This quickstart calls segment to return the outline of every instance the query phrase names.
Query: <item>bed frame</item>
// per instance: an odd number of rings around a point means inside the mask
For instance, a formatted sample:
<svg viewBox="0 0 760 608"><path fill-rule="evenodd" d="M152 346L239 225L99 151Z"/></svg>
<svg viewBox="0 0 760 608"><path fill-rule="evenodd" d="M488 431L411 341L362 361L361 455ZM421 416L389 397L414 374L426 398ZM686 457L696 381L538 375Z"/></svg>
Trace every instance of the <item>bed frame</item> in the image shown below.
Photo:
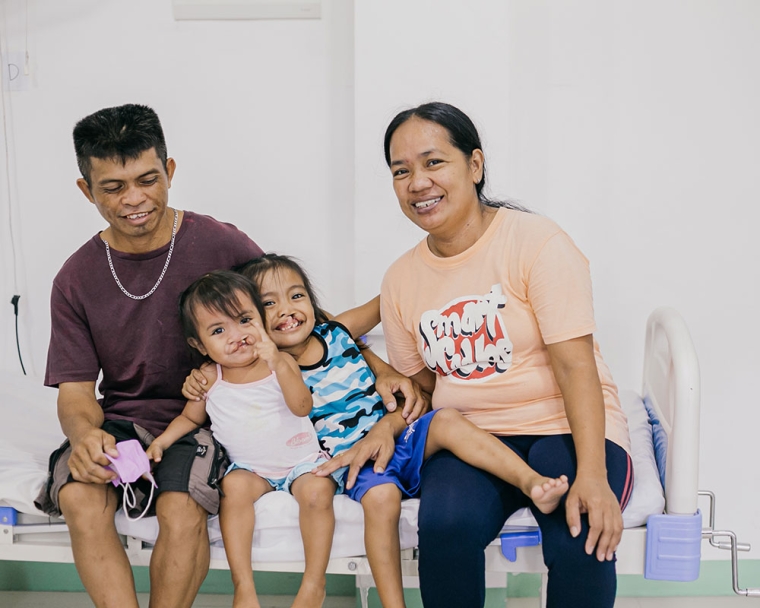
<svg viewBox="0 0 760 608"><path fill-rule="evenodd" d="M710 492L698 492L700 395L699 365L688 329L679 314L673 308L659 308L651 314L647 322L642 397L653 422L661 424L660 466L664 479L666 506L664 514L650 517L646 526L625 529L617 554L617 573L622 574L643 574L648 578L671 580L693 580L698 578L701 541L706 538L715 547L731 551L733 591L739 595L760 597L760 589L740 588L738 582L738 551L749 551L749 545L739 543L734 532L715 529L715 496ZM0 560L74 562L65 523L17 513L9 507L0 507ZM542 575L541 605L545 606L546 575L537 528L509 527L486 550L486 583L488 587L506 587L508 573L538 573ZM366 556L331 559L327 573L355 575L363 608L368 607L368 591L374 584ZM148 566L153 545L126 535L123 542L132 565ZM418 587L416 549L407 549L401 552L405 587ZM281 572L303 572L304 562L260 562L253 560L254 571ZM211 569L228 569L223 550L212 546ZM709 500L709 516L705 527L698 505L701 496Z"/></svg>

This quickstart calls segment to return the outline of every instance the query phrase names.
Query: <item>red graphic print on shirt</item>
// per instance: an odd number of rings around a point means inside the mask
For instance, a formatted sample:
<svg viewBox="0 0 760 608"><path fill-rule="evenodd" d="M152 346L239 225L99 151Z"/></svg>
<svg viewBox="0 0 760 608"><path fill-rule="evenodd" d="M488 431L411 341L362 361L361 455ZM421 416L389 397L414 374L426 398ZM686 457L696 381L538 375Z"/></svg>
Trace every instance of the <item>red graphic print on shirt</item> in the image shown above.
<svg viewBox="0 0 760 608"><path fill-rule="evenodd" d="M499 310L505 306L507 298L502 292L501 285L492 285L490 292L482 296L468 296L453 300L437 311L433 310L423 313L420 320L420 332L425 363L432 370L439 374L448 376L453 380L463 382L485 382L495 374L507 372L512 362L512 344L508 337Z"/></svg>

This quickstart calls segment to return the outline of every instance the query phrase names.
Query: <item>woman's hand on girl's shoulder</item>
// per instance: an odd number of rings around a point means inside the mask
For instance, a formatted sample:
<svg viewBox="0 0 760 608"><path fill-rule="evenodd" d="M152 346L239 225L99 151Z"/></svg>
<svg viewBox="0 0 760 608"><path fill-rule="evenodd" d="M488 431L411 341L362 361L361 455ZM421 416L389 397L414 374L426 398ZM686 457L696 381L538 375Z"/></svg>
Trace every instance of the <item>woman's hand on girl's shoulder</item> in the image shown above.
<svg viewBox="0 0 760 608"><path fill-rule="evenodd" d="M182 393L185 398L191 401L200 401L206 399L208 390L216 379L216 369L214 363L208 362L202 365L201 368L192 370L183 383Z"/></svg>

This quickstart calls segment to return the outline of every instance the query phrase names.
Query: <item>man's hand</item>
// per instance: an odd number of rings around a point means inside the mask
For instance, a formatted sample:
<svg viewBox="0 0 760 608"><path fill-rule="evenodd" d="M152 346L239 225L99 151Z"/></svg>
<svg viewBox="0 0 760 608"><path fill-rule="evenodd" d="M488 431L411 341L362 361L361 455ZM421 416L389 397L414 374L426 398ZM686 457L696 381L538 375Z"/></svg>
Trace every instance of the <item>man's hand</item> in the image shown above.
<svg viewBox="0 0 760 608"><path fill-rule="evenodd" d="M119 456L115 446L116 442L113 436L98 428L93 428L78 439L72 446L72 451L68 463L73 478L77 481L85 483L105 484L119 477L114 471L104 468L111 463L106 457L106 453L115 458Z"/></svg>

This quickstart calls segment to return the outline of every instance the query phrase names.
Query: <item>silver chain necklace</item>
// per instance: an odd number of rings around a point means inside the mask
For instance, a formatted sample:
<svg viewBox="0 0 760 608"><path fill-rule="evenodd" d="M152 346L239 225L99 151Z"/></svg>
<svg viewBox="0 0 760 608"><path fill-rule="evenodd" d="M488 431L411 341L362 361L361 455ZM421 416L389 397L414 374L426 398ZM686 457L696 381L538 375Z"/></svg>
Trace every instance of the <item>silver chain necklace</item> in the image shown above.
<svg viewBox="0 0 760 608"><path fill-rule="evenodd" d="M151 290L145 294L140 296L136 296L127 291L120 281L115 271L111 256L109 244L107 240L103 239L106 249L109 266L113 277L116 283L123 293L130 298L136 300L142 300L152 295L159 286L168 268L174 247L178 221L178 212L175 208L174 213L174 221L172 231L171 242L166 261L160 276Z"/></svg>

